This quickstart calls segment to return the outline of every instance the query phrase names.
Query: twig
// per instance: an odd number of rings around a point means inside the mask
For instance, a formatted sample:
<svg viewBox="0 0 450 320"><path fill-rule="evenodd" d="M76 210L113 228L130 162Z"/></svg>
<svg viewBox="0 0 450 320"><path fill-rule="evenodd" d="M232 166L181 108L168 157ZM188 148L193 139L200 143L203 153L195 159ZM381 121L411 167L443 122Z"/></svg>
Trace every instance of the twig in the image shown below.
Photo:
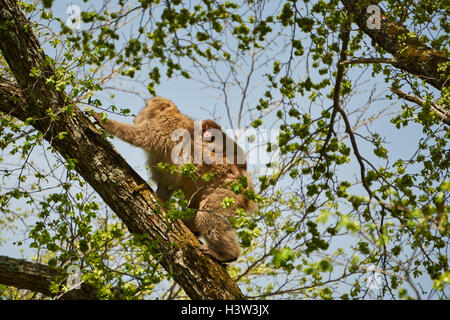
<svg viewBox="0 0 450 320"><path fill-rule="evenodd" d="M445 110L445 109L434 102L430 100L430 105L437 114L437 115L441 121L448 125L450 125L450 111ZM390 90L401 98L402 98L406 100L417 104L421 106L423 106L427 101L420 98L416 96L410 95L398 89L394 88L391 87Z"/></svg>
<svg viewBox="0 0 450 320"><path fill-rule="evenodd" d="M339 102L340 93L340 89L345 70L342 63L338 63L337 68L336 83L335 83L333 99L333 107L332 105L333 110L331 116L328 134L327 134L321 153L322 156L326 155L325 151L328 144L334 131L333 127L334 127L335 118L339 107L340 101ZM346 61L347 57L346 52L350 36L350 30L344 30L342 34L342 49L340 53L339 61Z"/></svg>

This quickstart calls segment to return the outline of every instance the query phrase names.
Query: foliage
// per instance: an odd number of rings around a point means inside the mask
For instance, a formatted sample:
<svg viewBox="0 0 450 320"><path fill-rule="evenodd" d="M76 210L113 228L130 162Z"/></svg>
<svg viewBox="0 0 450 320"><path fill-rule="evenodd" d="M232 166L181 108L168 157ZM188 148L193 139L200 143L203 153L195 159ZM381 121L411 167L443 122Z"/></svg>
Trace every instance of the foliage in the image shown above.
<svg viewBox="0 0 450 320"><path fill-rule="evenodd" d="M21 8L33 23L32 29L39 37L57 77L46 80L58 90L64 91L73 103L60 110L69 114L75 105L113 114L130 115L130 107L106 104L121 94L149 96L180 78L198 83L220 98L221 115L233 128L253 130L280 128L277 145L266 145L269 151L279 149L280 158L266 165L253 166L259 208L256 214L238 213L234 223L245 253L228 271L249 298L361 299L366 298L448 298L449 206L449 130L433 109L432 102L449 111L449 88L437 90L415 75L403 72L395 64L374 62L341 64L341 50L347 59L392 57L351 22L353 17L339 1L282 1L276 4L268 1L120 1L106 1L104 7L87 6L81 11L82 29L69 29L66 20L52 11L52 1L43 1L44 8L31 2L20 2ZM2 185L0 191L0 229L19 228L22 232L15 242L16 247L31 250L34 260L62 270L73 262L81 267L84 281L97 287L101 298L141 299L146 298L186 298L152 254L157 245L129 233L115 216L76 172L76 162L63 160L42 138L44 133L30 130L33 119L21 122L3 113L0 123L0 168ZM409 29L411 34L398 36L408 49L412 39L417 39L448 57L448 8L443 1L389 1L379 3L390 20ZM176 193L169 210L171 220L185 217L187 200L182 193ZM406 91L426 101L421 105L405 102L390 91L389 86ZM367 285L371 265L375 267L381 279L375 290ZM137 92L132 85L110 85L113 79L144 84L145 91ZM182 170L183 174L193 176L193 166L177 168L162 164L160 170ZM1 76L11 78L9 67L0 59ZM2 297L17 297L9 288L0 291ZM447 62L438 67L444 77L448 77ZM247 182L242 181L232 189L239 193ZM57 122L58 115L48 112L48 117ZM255 173L261 166L269 171L264 174ZM230 206L229 199L224 199L223 206ZM67 133L61 132L58 138L64 139Z"/></svg>

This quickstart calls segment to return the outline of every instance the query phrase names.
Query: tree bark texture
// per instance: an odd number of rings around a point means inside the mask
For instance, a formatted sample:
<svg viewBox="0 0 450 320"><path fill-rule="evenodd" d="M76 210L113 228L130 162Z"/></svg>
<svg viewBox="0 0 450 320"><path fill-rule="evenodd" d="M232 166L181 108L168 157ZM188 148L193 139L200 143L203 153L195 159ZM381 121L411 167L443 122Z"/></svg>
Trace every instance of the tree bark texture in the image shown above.
<svg viewBox="0 0 450 320"><path fill-rule="evenodd" d="M156 195L147 184L126 162L100 133L77 106L71 106L63 91L57 91L55 87L46 83L46 79L55 74L32 31L31 24L25 17L14 0L0 0L0 49L17 82L18 87L9 82L0 80L0 111L14 116L23 121L32 118L31 124L44 134L44 138L67 160L76 162L76 169L97 192L118 216L132 233L148 235L149 241L156 241L159 246L155 256L166 270L185 291L191 299L243 299L244 296L223 267L206 256L202 255L198 249L200 243L181 221L168 221ZM48 110L57 115L56 119L52 119L48 114ZM57 137L62 131L67 133L62 140ZM39 70L38 76L33 70Z"/></svg>

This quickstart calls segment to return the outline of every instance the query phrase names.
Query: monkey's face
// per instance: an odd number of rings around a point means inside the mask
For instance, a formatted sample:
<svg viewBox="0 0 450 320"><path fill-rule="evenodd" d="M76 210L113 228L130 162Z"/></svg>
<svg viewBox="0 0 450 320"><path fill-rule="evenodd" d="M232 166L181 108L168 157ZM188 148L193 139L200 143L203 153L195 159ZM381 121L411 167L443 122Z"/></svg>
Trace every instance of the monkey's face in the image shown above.
<svg viewBox="0 0 450 320"><path fill-rule="evenodd" d="M203 140L207 142L215 142L215 139L216 135L221 135L221 126L216 123L215 121L209 119L207 120L203 120L202 123L202 130Z"/></svg>
<svg viewBox="0 0 450 320"><path fill-rule="evenodd" d="M161 114L172 113L177 113L179 112L174 103L169 100L165 98L159 97L155 97L146 101L146 105L141 111L134 119L134 124L138 125L147 119L151 119Z"/></svg>

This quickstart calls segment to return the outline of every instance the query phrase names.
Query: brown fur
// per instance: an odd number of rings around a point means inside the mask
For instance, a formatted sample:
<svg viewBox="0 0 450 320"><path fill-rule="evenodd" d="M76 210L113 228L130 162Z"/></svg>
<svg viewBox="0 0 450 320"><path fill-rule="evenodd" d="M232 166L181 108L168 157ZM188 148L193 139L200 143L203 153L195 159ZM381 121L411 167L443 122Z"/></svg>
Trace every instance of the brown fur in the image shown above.
<svg viewBox="0 0 450 320"><path fill-rule="evenodd" d="M228 156L227 149L227 145L233 144L233 149L234 153L230 161L229 168L231 172L228 175L229 178L236 178L242 175L245 175L247 171L247 165L245 161L243 163L238 163L238 157L241 157L245 160L245 156L243 151L237 143L225 134L222 130L221 126L217 124L214 120L209 119L202 121L202 132L203 140L206 146L210 150L214 150L214 153L218 153L226 161ZM210 132L212 128L213 129L220 131L222 138L219 142L214 140L214 131Z"/></svg>
<svg viewBox="0 0 450 320"><path fill-rule="evenodd" d="M94 116L104 130L117 137L135 146L143 149L147 152L149 165L153 180L157 183L157 193L160 198L165 201L169 200L174 190L180 189L184 192L186 199L190 199L189 207L196 209L195 218L184 221L191 231L203 237L206 243L199 248L205 253L222 262L228 262L237 259L240 253L240 247L237 241L235 231L228 220L235 215L236 209L241 208L248 211L254 209L254 204L243 194L237 194L225 187L230 179L235 181L240 176L246 176L250 190L252 187L251 182L247 175L246 165L235 165L234 170L230 164L196 164L196 173L198 177L207 172L214 173L214 178L208 182L198 179L194 182L192 178L157 170L156 165L161 162L174 164L171 157L171 152L178 142L170 140L175 129L182 128L187 129L193 138L194 131L194 122L188 117L180 113L176 106L169 100L161 97L156 97L146 101L146 106L136 117L133 124L122 123L114 120L102 121L100 114L96 113ZM229 208L224 208L220 205L225 197L234 198L234 204ZM195 146L192 139L191 147L193 151L197 147L205 148L202 146Z"/></svg>

